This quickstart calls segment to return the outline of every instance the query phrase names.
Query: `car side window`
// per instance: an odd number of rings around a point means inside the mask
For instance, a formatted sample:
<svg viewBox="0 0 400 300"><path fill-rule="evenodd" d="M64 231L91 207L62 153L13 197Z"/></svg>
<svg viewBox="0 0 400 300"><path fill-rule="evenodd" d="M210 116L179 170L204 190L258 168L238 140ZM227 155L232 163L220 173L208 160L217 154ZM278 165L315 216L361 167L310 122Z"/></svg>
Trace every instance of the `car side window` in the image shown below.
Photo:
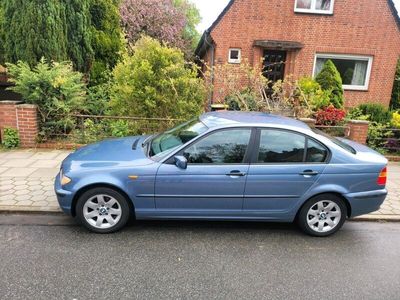
<svg viewBox="0 0 400 300"><path fill-rule="evenodd" d="M329 153L327 149L322 145L311 139L308 139L307 146L307 151L306 162L316 163L320 163L325 162L327 158Z"/></svg>
<svg viewBox="0 0 400 300"><path fill-rule="evenodd" d="M306 141L306 137L302 135L287 131L281 130L267 129L265 130L261 130L260 143L258 158L258 163L299 163L304 161L304 157Z"/></svg>
<svg viewBox="0 0 400 300"><path fill-rule="evenodd" d="M252 129L236 129L224 130L212 133L199 141L190 146L183 152L183 156L185 156L189 164L234 164L243 163L246 152L250 139Z"/></svg>

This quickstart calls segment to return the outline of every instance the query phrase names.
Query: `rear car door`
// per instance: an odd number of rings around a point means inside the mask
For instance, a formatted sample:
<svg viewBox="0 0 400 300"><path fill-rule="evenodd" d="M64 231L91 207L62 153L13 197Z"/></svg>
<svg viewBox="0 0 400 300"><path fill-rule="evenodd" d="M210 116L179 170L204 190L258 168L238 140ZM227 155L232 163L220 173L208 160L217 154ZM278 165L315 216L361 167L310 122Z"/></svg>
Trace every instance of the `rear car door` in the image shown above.
<svg viewBox="0 0 400 300"><path fill-rule="evenodd" d="M155 194L156 207L158 212L169 215L181 216L229 216L242 213L243 200L246 178L249 168L249 146L253 130L249 128L233 128L216 131L194 142L178 154L184 156L188 161L187 169L180 169L172 161L168 161L160 166L156 177Z"/></svg>
<svg viewBox="0 0 400 300"><path fill-rule="evenodd" d="M254 152L251 165L249 169L247 182L245 190L244 205L244 213L250 213L254 216L259 215L263 217L279 218L279 214L285 214L291 211L295 206L299 200L318 180L326 167L326 163L329 157L329 150L323 145L317 141L300 133L287 130L270 128L266 129L259 129L256 140L258 146Z"/></svg>

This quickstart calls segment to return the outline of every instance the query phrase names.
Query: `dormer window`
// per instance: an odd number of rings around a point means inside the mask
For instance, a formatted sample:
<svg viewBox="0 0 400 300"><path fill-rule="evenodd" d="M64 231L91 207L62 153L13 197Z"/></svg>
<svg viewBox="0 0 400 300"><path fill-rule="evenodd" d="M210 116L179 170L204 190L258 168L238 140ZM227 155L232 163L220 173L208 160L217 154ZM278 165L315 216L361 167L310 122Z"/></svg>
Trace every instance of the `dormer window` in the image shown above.
<svg viewBox="0 0 400 300"><path fill-rule="evenodd" d="M229 53L228 62L234 64L239 64L241 61L241 49L239 49L231 48L230 50L229 48Z"/></svg>
<svg viewBox="0 0 400 300"><path fill-rule="evenodd" d="M334 0L295 0L295 12L304 13L325 14L333 14L333 12Z"/></svg>

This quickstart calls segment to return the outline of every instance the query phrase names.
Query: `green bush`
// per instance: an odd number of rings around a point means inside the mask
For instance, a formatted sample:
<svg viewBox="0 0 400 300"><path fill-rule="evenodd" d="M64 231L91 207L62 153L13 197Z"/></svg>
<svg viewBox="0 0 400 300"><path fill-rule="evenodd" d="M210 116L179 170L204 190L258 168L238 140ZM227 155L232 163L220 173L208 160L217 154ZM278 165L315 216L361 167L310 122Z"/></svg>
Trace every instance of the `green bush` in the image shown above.
<svg viewBox="0 0 400 300"><path fill-rule="evenodd" d="M316 80L320 85L323 90L331 92L330 102L337 108L342 108L344 104L344 100L343 93L344 93L342 83L342 79L339 72L334 64L331 60L327 60L324 65L320 73L317 75Z"/></svg>
<svg viewBox="0 0 400 300"><path fill-rule="evenodd" d="M393 132L389 130L388 131L389 127L388 126L380 123L375 122L371 122L369 125L368 138L367 140L368 146L384 154L386 151L384 148L387 143L387 139L393 136Z"/></svg>
<svg viewBox="0 0 400 300"><path fill-rule="evenodd" d="M9 149L18 147L20 143L20 141L17 129L11 128L4 128L3 133L3 137L2 144L5 148Z"/></svg>
<svg viewBox="0 0 400 300"><path fill-rule="evenodd" d="M148 37L143 37L135 44L132 55L125 54L120 64L119 62L113 71L114 81L111 91L110 113L115 115L149 117L172 118L187 119L196 115L202 111L206 97L206 92L203 79L198 77L198 69L194 66L186 64L183 53L178 49L161 45L160 42Z"/></svg>
<svg viewBox="0 0 400 300"><path fill-rule="evenodd" d="M45 140L56 135L68 133L75 127L75 121L71 114L80 112L85 110L84 103L86 96L86 90L81 73L73 71L71 62L65 62L57 63L55 62L49 63L43 59L32 69L27 63L21 61L16 64L7 64L9 74L11 77L10 81L16 85L10 89L21 94L26 103L37 104L40 118L40 139Z"/></svg>
<svg viewBox="0 0 400 300"><path fill-rule="evenodd" d="M298 87L301 95L313 111L317 111L325 108L330 105L331 91L327 90L322 90L320 84L315 80L309 77L303 77L298 80Z"/></svg>
<svg viewBox="0 0 400 300"><path fill-rule="evenodd" d="M358 106L358 108L364 116L368 116L368 121L369 119L372 123L373 122L384 124L390 123L392 118L392 114L391 113L387 108L380 104L373 103L369 103L367 104L362 104Z"/></svg>

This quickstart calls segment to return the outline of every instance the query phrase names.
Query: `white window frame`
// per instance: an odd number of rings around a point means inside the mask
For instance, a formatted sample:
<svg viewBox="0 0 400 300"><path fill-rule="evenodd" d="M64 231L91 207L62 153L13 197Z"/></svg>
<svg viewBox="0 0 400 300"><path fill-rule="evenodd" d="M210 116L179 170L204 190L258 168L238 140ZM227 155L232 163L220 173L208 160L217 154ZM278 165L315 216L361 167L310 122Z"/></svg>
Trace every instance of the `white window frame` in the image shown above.
<svg viewBox="0 0 400 300"><path fill-rule="evenodd" d="M315 56L314 61L313 74L313 78L317 77L316 76L315 71L316 73L317 58L336 59L342 59L355 60L368 61L368 64L366 74L365 84L363 85L343 85L343 89L346 90L364 91L368 91L369 87L370 78L372 69L373 60L373 56L348 55L340 54L332 54L320 53L316 53Z"/></svg>
<svg viewBox="0 0 400 300"><path fill-rule="evenodd" d="M228 63L235 64L240 64L241 62L241 49L239 48L230 48L228 52ZM231 59L231 51L238 51L238 59Z"/></svg>
<svg viewBox="0 0 400 300"><path fill-rule="evenodd" d="M332 15L334 10L334 4L335 0L330 0L332 1L331 3L330 10L318 10L314 7L316 7L316 1L318 0L311 0L311 8L309 9L297 8L297 4L298 0L295 0L294 9L295 12L303 13L320 14Z"/></svg>

